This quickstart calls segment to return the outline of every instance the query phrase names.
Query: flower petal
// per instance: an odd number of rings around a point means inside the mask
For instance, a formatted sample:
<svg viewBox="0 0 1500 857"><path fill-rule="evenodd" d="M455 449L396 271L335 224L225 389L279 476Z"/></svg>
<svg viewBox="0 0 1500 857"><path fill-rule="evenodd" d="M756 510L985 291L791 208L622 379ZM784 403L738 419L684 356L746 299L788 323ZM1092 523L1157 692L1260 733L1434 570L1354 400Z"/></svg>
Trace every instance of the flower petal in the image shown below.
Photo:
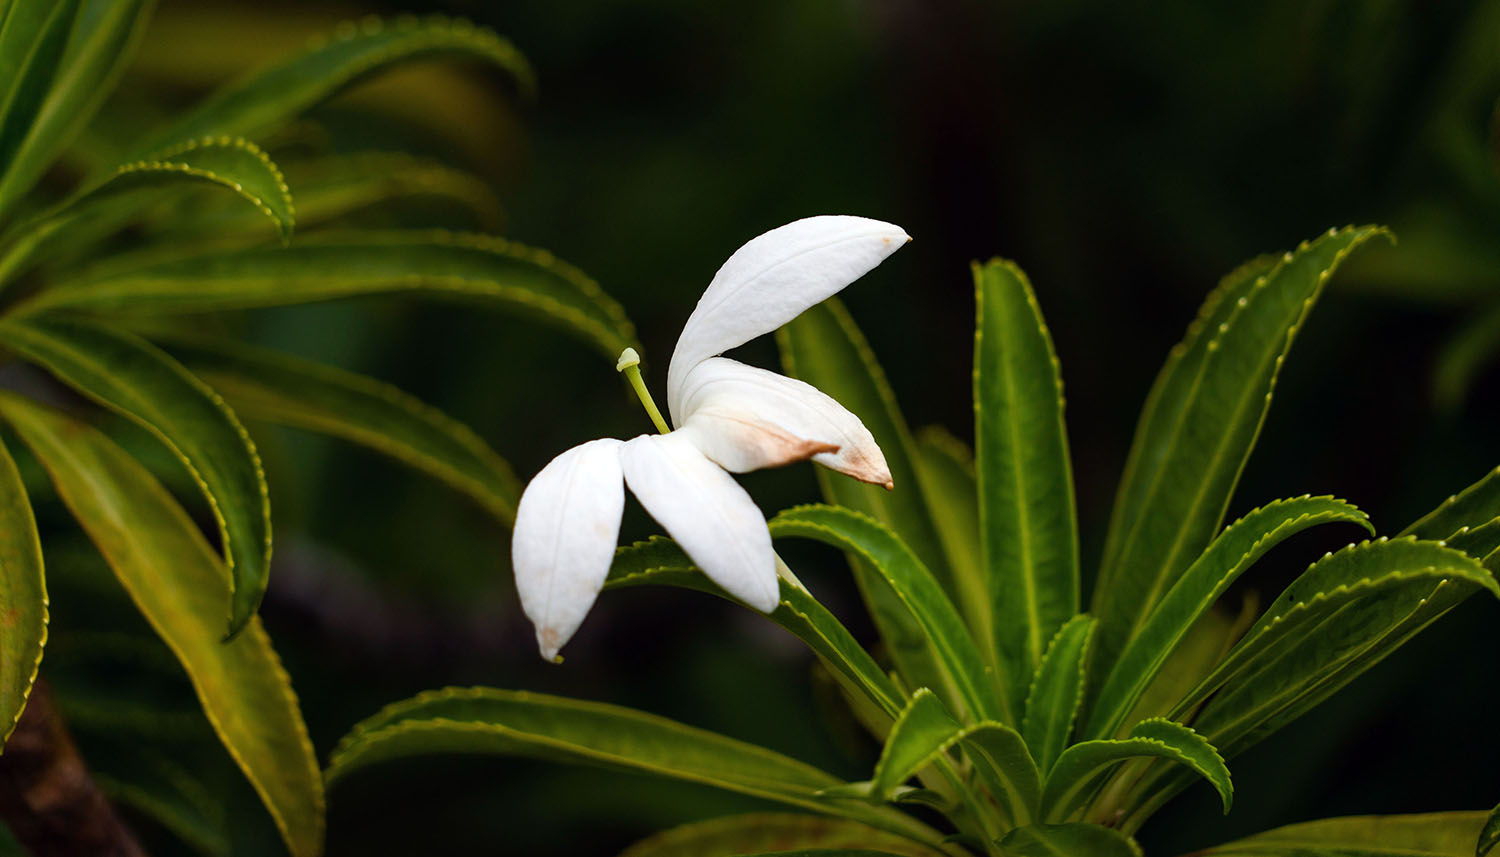
<svg viewBox="0 0 1500 857"><path fill-rule="evenodd" d="M852 412L807 383L721 357L704 360L688 374L683 386L684 425L706 456L728 470L738 473L808 459L862 481L893 488L887 462L870 432Z"/></svg>
<svg viewBox="0 0 1500 857"><path fill-rule="evenodd" d="M646 509L681 546L710 579L732 595L764 613L773 611L779 603L779 587L769 532L765 519L748 494L727 472L702 455L689 434L674 432L666 435L643 435L625 443L620 454L626 482Z"/></svg>
<svg viewBox="0 0 1500 857"><path fill-rule="evenodd" d="M899 226L855 216L820 216L799 220L758 236L741 247L719 269L684 326L671 360L668 376L668 404L675 424L682 424L680 388L687 375L698 363L782 326L807 309L833 295L870 270L911 239Z"/></svg>
<svg viewBox="0 0 1500 857"><path fill-rule="evenodd" d="M534 624L541 655L550 661L575 632L595 600L608 573L617 543L624 502L619 440L607 438L584 443L557 456L528 483L518 505L512 543L512 560L522 609Z"/></svg>

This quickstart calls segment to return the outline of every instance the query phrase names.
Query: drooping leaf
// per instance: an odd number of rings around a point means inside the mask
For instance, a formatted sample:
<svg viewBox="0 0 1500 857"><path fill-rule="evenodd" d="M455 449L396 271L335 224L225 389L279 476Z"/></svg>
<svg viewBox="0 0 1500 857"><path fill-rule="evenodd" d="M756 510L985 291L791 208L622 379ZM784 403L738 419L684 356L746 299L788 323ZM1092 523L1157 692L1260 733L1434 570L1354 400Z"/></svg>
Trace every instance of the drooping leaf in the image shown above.
<svg viewBox="0 0 1500 857"><path fill-rule="evenodd" d="M79 0L11 0L0 20L0 166L0 214L10 203L3 193L9 174L13 171L17 153L34 124L56 76L79 6Z"/></svg>
<svg viewBox="0 0 1500 857"><path fill-rule="evenodd" d="M1404 529L1399 536L1412 536L1426 540L1445 540L1464 527L1476 528L1500 517L1500 467L1496 467L1479 480L1459 493L1448 498L1436 508Z"/></svg>
<svg viewBox="0 0 1500 857"><path fill-rule="evenodd" d="M508 464L468 427L391 385L322 364L274 352L214 339L174 336L156 339L223 397L242 416L333 435L386 454L440 480L475 500L507 525L512 524L522 485Z"/></svg>
<svg viewBox="0 0 1500 857"><path fill-rule="evenodd" d="M964 721L993 720L1004 722L1010 719L983 660L955 607L923 564L895 533L874 519L855 511L834 506L810 505L784 510L769 521L772 537L798 536L813 539L858 555L885 580L901 606L921 630L942 671L944 684L934 689Z"/></svg>
<svg viewBox="0 0 1500 857"><path fill-rule="evenodd" d="M1062 824L1033 824L1013 830L1000 841L1002 852L1013 857L1143 857L1141 849L1132 838L1118 831L1092 824L1080 823Z"/></svg>
<svg viewBox="0 0 1500 857"><path fill-rule="evenodd" d="M268 581L271 539L268 491L258 454L247 433L219 396L166 354L137 337L96 324L55 319L35 318L20 320L0 320L0 343L38 364L86 396L134 420L162 441L184 464L200 484L218 526L231 583L232 600L223 605L231 635L238 632L256 611Z"/></svg>
<svg viewBox="0 0 1500 857"><path fill-rule="evenodd" d="M1333 497L1305 497L1276 501L1251 512L1227 527L1178 579L1147 618L1124 641L1122 654L1099 692L1084 734L1095 738L1113 737L1147 686L1196 621L1207 612L1234 580L1273 547L1296 533L1321 523L1344 522L1359 524L1374 534L1366 515L1355 507Z"/></svg>
<svg viewBox="0 0 1500 857"><path fill-rule="evenodd" d="M897 719L888 736L874 770L871 785L871 793L880 800L892 800L898 786L935 761L961 737L961 728L929 689L920 687Z"/></svg>
<svg viewBox="0 0 1500 857"><path fill-rule="evenodd" d="M522 94L529 94L533 87L532 69L511 43L492 32L460 20L404 17L387 22L374 19L341 25L332 38L318 43L302 54L219 91L141 148L147 150L193 138L215 135L241 135L251 137L271 129L366 78L399 64L425 58L449 57L484 62L502 71Z"/></svg>
<svg viewBox="0 0 1500 857"><path fill-rule="evenodd" d="M526 312L575 333L613 359L626 347L634 344L634 328L616 302L580 271L543 251L495 238L424 230L321 235L305 238L290 247L261 247L161 258L151 254L114 260L64 286L48 290L18 308L19 313L61 309L94 313L173 314L308 303L369 294L412 293Z"/></svg>
<svg viewBox="0 0 1500 857"><path fill-rule="evenodd" d="M140 209L173 189L204 185L223 187L242 198L257 217L263 217L274 225L283 242L290 239L295 219L292 196L277 166L256 146L245 139L224 137L193 140L116 167L112 173L32 221L20 225L5 237L7 246L0 260L0 282L52 252L51 241L60 236L70 239L64 246L74 246L70 233L81 224L98 238L111 234L139 217Z"/></svg>
<svg viewBox="0 0 1500 857"><path fill-rule="evenodd" d="M1099 620L1096 663L1099 674L1113 666L1122 646L1218 530L1240 474L1258 436L1283 359L1324 283L1352 251L1384 230L1369 226L1332 230L1268 266L1258 260L1233 273L1210 298L1182 345L1174 350L1148 398L1126 468L1107 540L1092 612Z"/></svg>
<svg viewBox="0 0 1500 857"><path fill-rule="evenodd" d="M64 146L86 125L106 96L110 93L118 76L130 60L152 6L151 0L84 0L56 74L31 127L7 163L0 179L0 212L4 212L36 182ZM27 0L33 6L54 6L46 0Z"/></svg>
<svg viewBox="0 0 1500 857"><path fill-rule="evenodd" d="M890 491L814 469L827 502L865 513L894 530L959 603L970 604L974 599L961 597L948 570L945 551L925 498L930 493L916 467L911 436L883 373L867 342L840 302L833 298L813 307L777 331L776 336L786 373L819 388L859 416L885 455L895 489ZM907 621L905 608L880 575L856 555L849 560L864 601L898 669L910 686L937 686L942 682L941 671L919 628Z"/></svg>
<svg viewBox="0 0 1500 857"><path fill-rule="evenodd" d="M1190 773L1208 781L1219 794L1226 815L1231 808L1233 791L1230 775L1222 757L1213 744L1189 727L1163 718L1153 718L1136 723L1127 739L1092 740L1073 745L1063 752L1046 780L1042 801L1044 819L1052 823L1073 820L1117 766L1130 759L1146 757L1162 758L1185 767Z"/></svg>
<svg viewBox="0 0 1500 857"><path fill-rule="evenodd" d="M1026 698L1022 733L1043 775L1047 773L1068 742L1082 699L1089 642L1094 626L1093 618L1080 613L1056 631L1035 674Z"/></svg>
<svg viewBox="0 0 1500 857"><path fill-rule="evenodd" d="M1063 394L1059 365L1030 282L1015 264L998 259L973 267L977 313L973 387L980 526L991 628L1001 683L1013 712L1025 703L1028 682L1040 666L1048 640L1078 611L1078 540L1071 471L1063 418ZM1051 759L1043 752L1038 759L1044 770Z"/></svg>
<svg viewBox="0 0 1500 857"><path fill-rule="evenodd" d="M4 446L0 443L0 752L19 721L38 672L48 631L48 604L41 548L29 499L14 461Z"/></svg>
<svg viewBox="0 0 1500 857"><path fill-rule="evenodd" d="M956 580L980 581L980 585L972 587L976 606L960 606L972 623L979 620L975 609L989 612L988 601L982 583L985 579L979 534L977 480L973 453L959 440L940 427L930 426L917 431L914 464L922 484L932 487L925 497Z"/></svg>
<svg viewBox="0 0 1500 857"><path fill-rule="evenodd" d="M753 813L690 823L655 834L630 846L618 857L736 857L750 852L790 848L819 849L860 847L878 849L878 853L901 855L905 857L942 857L943 853L858 823L836 818L788 813Z"/></svg>
<svg viewBox="0 0 1500 857"><path fill-rule="evenodd" d="M1242 857L1408 857L1419 854L1428 857L1470 857L1485 814L1481 812L1447 812L1403 815L1338 817L1289 825L1200 851L1199 855L1236 855Z"/></svg>
<svg viewBox="0 0 1500 857"><path fill-rule="evenodd" d="M322 785L312 747L287 676L256 617L231 641L223 641L223 607L230 598L227 576L221 562L183 510L148 472L92 427L13 395L0 396L0 416L10 423L47 470L59 494L144 615L181 662L216 733L263 800L295 857L314 857L321 852L324 810Z"/></svg>
<svg viewBox="0 0 1500 857"><path fill-rule="evenodd" d="M369 765L415 756L445 753L512 755L649 773L694 782L855 820L931 844L939 838L926 826L900 812L855 801L827 801L817 793L839 783L832 775L767 749L628 708L526 692L481 688L451 688L429 692L391 705L352 728L332 754L326 776L330 785Z"/></svg>
<svg viewBox="0 0 1500 857"><path fill-rule="evenodd" d="M888 676L831 613L802 588L783 580L780 584L781 603L769 618L807 644L837 678L852 690L868 698L892 719L900 715L906 703ZM670 585L709 593L733 601L731 597L705 577L675 542L661 537L654 538L618 549L604 588L609 589L641 585Z"/></svg>
<svg viewBox="0 0 1500 857"><path fill-rule="evenodd" d="M1494 579L1475 559L1435 543L1404 539L1361 543L1325 557L1314 564L1278 597L1224 661L1176 706L1174 717L1202 704L1194 727L1231 758L1327 698L1469 595L1480 590L1499 591ZM1159 769L1149 772L1136 791L1136 817L1143 817L1187 784L1182 777Z"/></svg>

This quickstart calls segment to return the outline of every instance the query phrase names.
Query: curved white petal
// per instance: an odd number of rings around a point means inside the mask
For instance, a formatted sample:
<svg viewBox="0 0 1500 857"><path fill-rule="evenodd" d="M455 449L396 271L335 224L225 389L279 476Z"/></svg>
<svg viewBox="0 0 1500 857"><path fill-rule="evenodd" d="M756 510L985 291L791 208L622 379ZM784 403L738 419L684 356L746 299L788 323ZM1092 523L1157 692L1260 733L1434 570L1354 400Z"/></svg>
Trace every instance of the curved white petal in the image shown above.
<svg viewBox="0 0 1500 857"><path fill-rule="evenodd" d="M899 226L855 216L819 216L799 220L757 236L737 250L717 272L683 328L670 363L668 377L668 405L675 424L682 424L680 387L689 371L700 362L780 327L810 307L831 296L872 269L910 239Z"/></svg>
<svg viewBox="0 0 1500 857"><path fill-rule="evenodd" d="M608 573L617 543L624 502L619 440L606 438L585 443L558 455L531 480L519 501L512 541L512 560L522 609L534 624L541 655L550 661L575 632L595 600Z"/></svg>
<svg viewBox="0 0 1500 857"><path fill-rule="evenodd" d="M809 459L862 481L892 487L890 473L880 448L860 420L836 401L807 383L721 357L703 360L685 377L682 402L684 427L706 456L731 472L742 472Z"/></svg>
<svg viewBox="0 0 1500 857"><path fill-rule="evenodd" d="M779 602L779 590L770 536L764 517L744 489L729 474L702 454L688 433L674 432L666 435L643 435L625 443L619 454L627 484L646 509L680 545L709 578L733 596L763 612L772 612Z"/></svg>

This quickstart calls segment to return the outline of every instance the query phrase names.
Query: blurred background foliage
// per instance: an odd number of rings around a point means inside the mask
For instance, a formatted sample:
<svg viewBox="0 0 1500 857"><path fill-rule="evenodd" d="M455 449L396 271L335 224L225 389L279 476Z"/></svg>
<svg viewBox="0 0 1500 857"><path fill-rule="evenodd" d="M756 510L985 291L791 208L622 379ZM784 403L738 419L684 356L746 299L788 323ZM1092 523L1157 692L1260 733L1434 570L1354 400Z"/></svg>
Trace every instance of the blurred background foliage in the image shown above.
<svg viewBox="0 0 1500 857"><path fill-rule="evenodd" d="M853 213L899 222L917 241L845 294L915 427L936 424L970 440L971 259L1006 255L1030 273L1062 358L1086 569L1094 562L1138 410L1156 370L1215 280L1243 260L1348 222L1386 222L1401 239L1342 272L1297 344L1231 516L1278 496L1331 492L1357 503L1390 532L1496 464L1500 387L1500 189L1494 134L1500 85L1500 2L1273 0L1252 4L864 0L706 4L690 0L347 3L162 0L128 77L50 180L64 184L215 86L291 53L345 19L405 12L462 15L511 39L538 69L539 97L519 102L480 68L419 63L355 88L266 145L298 195L299 235L317 227L312 190L338 179L318 167L328 153L365 152L400 206L369 205L356 223L486 230L552 250L598 279L640 326L649 384L661 391L676 332L718 264L748 237L806 214ZM320 755L354 722L389 701L447 683L533 689L632 705L773 747L850 777L866 771L874 754L798 645L744 611L686 592L634 589L606 595L557 668L540 662L509 578L507 534L466 498L358 448L289 430L252 425L269 471L278 545L263 616L291 673ZM1342 814L1484 808L1496 802L1494 604L1476 598L1320 709L1235 763L1237 808L1223 819L1206 787L1189 792L1141 833L1148 853L1174 854L1289 822ZM610 363L574 341L515 319L384 298L238 314L215 321L251 340L395 382L471 425L525 477L576 442L650 430ZM56 629L44 668L91 764L158 853L280 854L269 820L203 722L184 679L136 627L87 548L49 553ZM329 854L611 854L636 837L681 821L757 807L748 799L621 775L513 761L440 759L365 773L330 794ZM845 622L865 622L838 555L810 548L786 558ZM1270 556L1241 588L1273 593L1330 544L1309 533ZM817 496L811 471L804 465L743 479L767 512ZM626 512L626 539L656 531L637 508ZM769 340L742 348L744 360L774 366ZM239 213L204 197L204 227ZM53 539L73 524L44 512Z"/></svg>

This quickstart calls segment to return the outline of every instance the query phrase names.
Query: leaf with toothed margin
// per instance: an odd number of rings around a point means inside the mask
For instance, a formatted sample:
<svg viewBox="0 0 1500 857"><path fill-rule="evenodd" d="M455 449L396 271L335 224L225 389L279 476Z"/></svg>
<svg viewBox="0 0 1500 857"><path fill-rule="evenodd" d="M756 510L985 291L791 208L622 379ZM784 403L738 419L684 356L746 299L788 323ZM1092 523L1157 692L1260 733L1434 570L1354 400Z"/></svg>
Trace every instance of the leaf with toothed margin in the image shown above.
<svg viewBox="0 0 1500 857"><path fill-rule="evenodd" d="M72 4L82 7L67 37L67 43L45 96L17 148L0 158L4 167L0 177L0 213L5 212L37 182L62 149L89 121L131 59L153 4L150 0L83 0L82 4L54 3L44 0L27 0L25 5L59 11ZM12 79L0 69L0 81ZM0 54L11 53L0 46Z"/></svg>
<svg viewBox="0 0 1500 857"><path fill-rule="evenodd" d="M1203 704L1194 726L1230 759L1322 701L1395 650L1423 628L1470 595L1481 590L1500 596L1495 579L1477 560L1439 543L1403 538L1354 544L1315 562L1283 592L1219 666L1179 703L1174 716ZM1188 783L1180 775L1153 769L1139 782L1131 811L1136 819L1145 817Z"/></svg>
<svg viewBox="0 0 1500 857"><path fill-rule="evenodd" d="M365 446L430 475L473 499L507 526L512 525L522 486L509 465L468 427L393 386L337 368L275 352L216 339L178 334L152 337L218 393L242 416L319 432Z"/></svg>
<svg viewBox="0 0 1500 857"><path fill-rule="evenodd" d="M1143 857L1143 852L1137 843L1124 833L1094 824L1069 823L1065 824L1034 824L1011 831L1000 842L1001 852L1012 857Z"/></svg>
<svg viewBox="0 0 1500 857"><path fill-rule="evenodd" d="M1344 857L1469 857L1473 852L1475 838L1484 817L1484 812L1444 812L1422 814L1336 817L1289 825L1195 852L1202 857L1313 857L1320 854Z"/></svg>
<svg viewBox="0 0 1500 857"><path fill-rule="evenodd" d="M1055 632L1037 669L1026 698L1022 733L1044 776L1067 745L1082 698L1089 643L1094 627L1094 620L1086 614L1078 614Z"/></svg>
<svg viewBox="0 0 1500 857"><path fill-rule="evenodd" d="M429 692L392 704L353 727L333 751L325 775L330 786L374 764L439 753L460 753L526 757L658 775L688 781L850 819L933 844L941 837L922 823L897 810L857 801L824 799L818 793L840 782L829 773L764 748L625 707L520 691L485 688L451 688Z"/></svg>
<svg viewBox="0 0 1500 857"><path fill-rule="evenodd" d="M911 620L920 628L941 672L943 683L933 689L964 723L990 719L1004 723L1003 704L985 662L958 613L935 578L895 533L874 519L852 510L828 505L807 505L784 510L767 522L773 538L800 537L815 540L859 556L882 577Z"/></svg>
<svg viewBox="0 0 1500 857"><path fill-rule="evenodd" d="M58 310L96 314L180 314L309 303L372 294L413 294L522 312L556 325L584 339L613 361L624 348L635 345L634 328L619 305L581 272L547 252L496 238L431 230L335 233L304 237L290 247L255 247L224 251L150 251L120 257L83 272L63 286L52 288L17 306L16 315Z"/></svg>
<svg viewBox="0 0 1500 857"><path fill-rule="evenodd" d="M268 489L255 445L233 412L215 392L169 356L140 338L95 323L56 319L33 318L21 320L0 320L0 342L94 401L129 418L156 436L189 470L208 503L221 538L233 598L223 606L230 636L239 632L258 608L268 581L271 550L271 525Z"/></svg>
<svg viewBox="0 0 1500 857"><path fill-rule="evenodd" d="M1292 535L1316 525L1334 522L1355 523L1374 533L1366 515L1355 506L1332 497L1304 497L1275 501L1251 512L1227 527L1183 574L1147 618L1125 642L1122 654L1098 693L1085 734L1094 738L1113 737L1153 678L1196 621L1208 611L1234 580L1267 552Z"/></svg>
<svg viewBox="0 0 1500 857"><path fill-rule="evenodd" d="M48 604L41 549L31 505L19 472L8 450L0 443L0 749L17 725L37 676L48 634Z"/></svg>
<svg viewBox="0 0 1500 857"><path fill-rule="evenodd" d="M1078 539L1072 476L1063 416L1064 402L1060 366L1033 290L1024 273L1011 262L997 259L973 267L977 314L973 382L980 535L985 573L980 583L987 610L981 611L977 632L988 635L999 682L1010 710L1019 712L1026 703L1028 683L1041 665L1048 640L1079 611ZM1038 759L1044 769L1051 759L1041 752Z"/></svg>
<svg viewBox="0 0 1500 857"><path fill-rule="evenodd" d="M116 167L112 173L37 218L17 226L3 239L6 249L0 260L0 282L51 255L55 238L81 224L100 239L139 219L141 208L175 189L191 189L195 185L223 187L242 198L257 214L273 223L283 243L290 240L295 220L292 196L279 169L260 148L242 138L221 137L193 140ZM70 240L66 247L76 247Z"/></svg>
<svg viewBox="0 0 1500 857"><path fill-rule="evenodd" d="M815 848L826 854L824 849L858 847L879 849L873 853L897 855L901 857L942 857L945 853L851 821L804 814L760 812L694 822L657 833L628 847L618 857L734 857L768 849Z"/></svg>
<svg viewBox="0 0 1500 857"><path fill-rule="evenodd" d="M921 688L914 693L911 700L896 720L886 740L876 764L870 786L872 795L879 800L892 800L899 786L938 759L960 736L960 728L930 689Z"/></svg>
<svg viewBox="0 0 1500 857"><path fill-rule="evenodd" d="M476 59L502 71L521 94L529 95L534 87L532 68L512 44L489 30L458 20L435 17L424 19L403 17L387 22L376 18L342 24L331 39L319 42L305 52L215 93L184 117L139 150L147 151L184 140L210 135L240 135L251 136L268 131L360 81L399 64L425 58Z"/></svg>
<svg viewBox="0 0 1500 857"><path fill-rule="evenodd" d="M1091 611L1099 621L1093 670L1096 681L1112 668L1128 639L1218 531L1241 472L1256 442L1284 357L1324 284L1350 253L1385 230L1373 225L1332 230L1271 262L1256 260L1230 276L1211 296L1182 344L1174 350L1146 401L1117 498Z"/></svg>
<svg viewBox="0 0 1500 857"><path fill-rule="evenodd" d="M785 580L780 580L780 604L768 617L806 644L841 683L867 697L891 718L897 717L906 705L905 700L888 676L834 616L807 592ZM708 593L740 604L707 578L674 541L659 536L617 549L604 590L642 585L670 585Z"/></svg>
<svg viewBox="0 0 1500 857"><path fill-rule="evenodd" d="M1500 518L1496 518L1485 524L1475 527L1464 526L1444 540L1449 547L1462 551L1477 560L1487 569L1493 573L1500 573Z"/></svg>
<svg viewBox="0 0 1500 857"><path fill-rule="evenodd" d="M1463 527L1476 528L1500 517L1500 467L1496 467L1479 480L1459 493L1450 497L1433 510L1404 529L1399 535L1431 540L1446 539L1458 532Z"/></svg>
<svg viewBox="0 0 1500 857"><path fill-rule="evenodd" d="M14 394L0 394L0 414L41 462L61 498L142 613L182 665L216 734L265 804L294 857L315 857L321 852L325 807L315 754L289 680L258 618L253 615L241 635L224 642L222 612L230 597L227 573L196 525L152 475L100 432L84 423Z"/></svg>
<svg viewBox="0 0 1500 857"><path fill-rule="evenodd" d="M1208 781L1219 794L1225 815L1232 808L1233 790L1230 774L1218 749L1195 730L1165 718L1152 718L1135 724L1128 738L1086 741L1069 747L1059 758L1046 780L1042 801L1043 820L1054 823L1074 820L1117 767L1129 759L1156 757L1172 763L1171 769L1190 778L1200 777Z"/></svg>
<svg viewBox="0 0 1500 857"><path fill-rule="evenodd" d="M915 439L913 464L922 483L933 488L925 496L938 532L956 579L984 581L984 566L979 539L978 494L974 454L963 442L941 427L927 426L918 431ZM974 622L978 610L989 611L985 604L973 609L966 601L959 606Z"/></svg>

